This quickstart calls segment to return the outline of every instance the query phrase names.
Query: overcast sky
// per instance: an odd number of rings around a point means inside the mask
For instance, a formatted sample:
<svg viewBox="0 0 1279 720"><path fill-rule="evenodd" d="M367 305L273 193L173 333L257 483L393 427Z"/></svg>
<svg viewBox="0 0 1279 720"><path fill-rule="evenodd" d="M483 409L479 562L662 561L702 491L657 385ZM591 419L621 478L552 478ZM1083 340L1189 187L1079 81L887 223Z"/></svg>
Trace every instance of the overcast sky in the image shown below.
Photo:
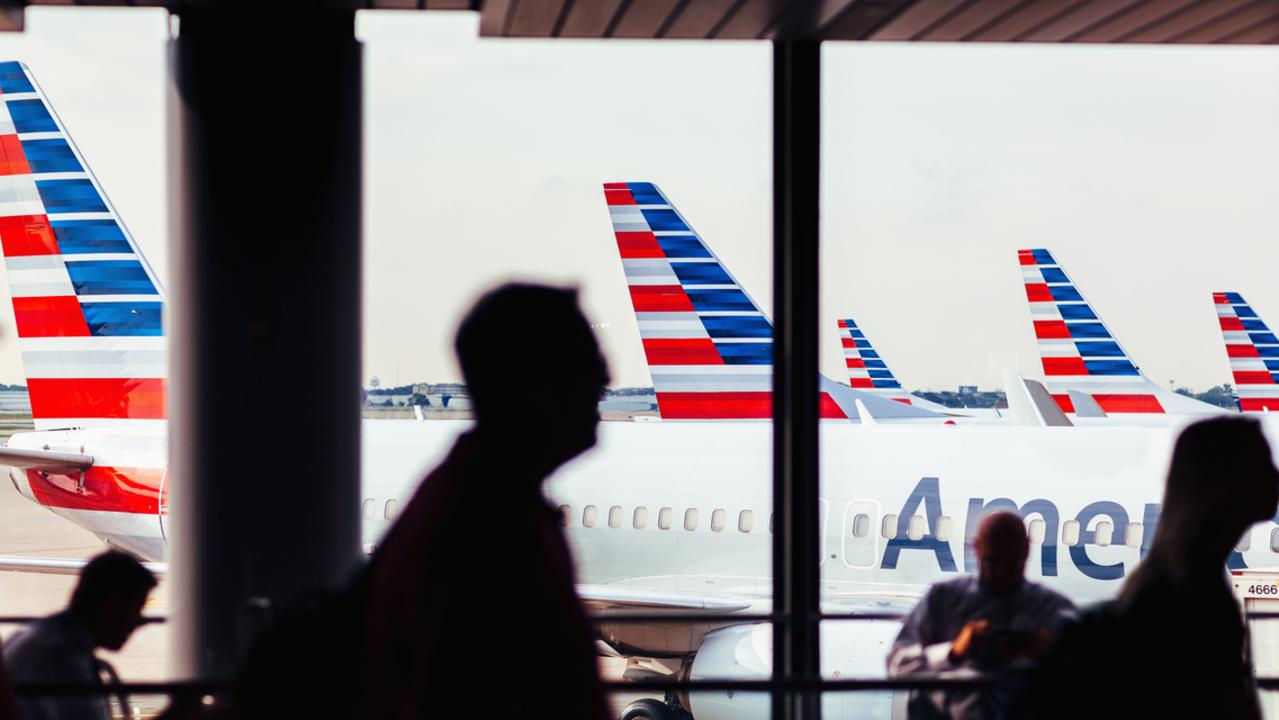
<svg viewBox="0 0 1279 720"><path fill-rule="evenodd" d="M825 51L822 321L824 371L843 379L834 320L854 316L907 387L994 386L1005 367L1040 376L1014 250L1031 246L1050 247L1135 359L1157 381L1205 387L1230 380L1208 293L1236 289L1277 325L1279 322L1279 49L1269 48L1183 48L830 44ZM759 302L770 302L770 48L764 43L605 42L479 40L471 13L362 13L358 25L365 44L365 374L384 383L457 379L449 344L458 317L477 293L506 278L531 278L578 285L606 348L617 385L649 384L599 185L608 180L649 180L659 184ZM30 8L24 34L0 34L0 58L27 61L150 261L167 279L164 116L166 15L162 11ZM24 381L9 310L0 313L0 382ZM521 354L549 349L511 348L513 367Z"/></svg>

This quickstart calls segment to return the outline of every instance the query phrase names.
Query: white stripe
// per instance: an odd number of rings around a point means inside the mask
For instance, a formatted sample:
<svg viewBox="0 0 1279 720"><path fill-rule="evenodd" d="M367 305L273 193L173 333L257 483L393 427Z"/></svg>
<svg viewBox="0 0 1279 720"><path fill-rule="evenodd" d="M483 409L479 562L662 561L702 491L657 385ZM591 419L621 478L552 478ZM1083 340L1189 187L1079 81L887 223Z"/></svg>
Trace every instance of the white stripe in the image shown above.
<svg viewBox="0 0 1279 720"><path fill-rule="evenodd" d="M727 344L738 343L765 343L769 344L773 343L772 338L734 338L723 337L713 339L717 343L723 343Z"/></svg>
<svg viewBox="0 0 1279 720"><path fill-rule="evenodd" d="M38 132L22 133L18 134L19 141L26 140L65 139L64 133L58 131L50 131L46 132Z"/></svg>
<svg viewBox="0 0 1279 720"><path fill-rule="evenodd" d="M1041 356L1057 358L1062 357L1080 357L1080 353L1073 341L1060 339L1039 339L1037 343L1039 350Z"/></svg>
<svg viewBox="0 0 1279 720"><path fill-rule="evenodd" d="M82 351L165 351L168 346L168 338L161 336L82 337L62 337L22 338L19 342L20 348L23 352L48 351L65 351L69 352Z"/></svg>
<svg viewBox="0 0 1279 720"><path fill-rule="evenodd" d="M773 370L771 365L742 365L738 366L726 365L664 365L650 367L650 372L654 377L661 375L755 375L771 378Z"/></svg>
<svg viewBox="0 0 1279 720"><path fill-rule="evenodd" d="M1264 359L1254 358L1230 358L1230 364L1232 371L1268 371Z"/></svg>
<svg viewBox="0 0 1279 720"><path fill-rule="evenodd" d="M63 220L114 220L115 218L113 214L109 212L80 212L78 213L48 213L47 216L50 221Z"/></svg>
<svg viewBox="0 0 1279 720"><path fill-rule="evenodd" d="M1060 310L1056 304L1051 302L1030 302L1029 305L1031 317L1035 320L1062 320Z"/></svg>
<svg viewBox="0 0 1279 720"><path fill-rule="evenodd" d="M162 378L167 376L167 354L163 351L75 351L71 352L51 351L22 352L24 366L27 378Z"/></svg>
<svg viewBox="0 0 1279 720"><path fill-rule="evenodd" d="M3 98L6 102L20 100L40 100L41 98L37 92L31 91L32 92L8 93L3 94Z"/></svg>
<svg viewBox="0 0 1279 720"><path fill-rule="evenodd" d="M105 294L103 295L85 295L80 297L82 303L92 302L93 303L106 303L113 302L128 303L151 302L164 302L159 294L150 294L142 295L138 294L124 295L118 295Z"/></svg>
<svg viewBox="0 0 1279 720"><path fill-rule="evenodd" d="M114 419L92 418L73 418L33 418L33 424L36 430L47 430L77 428L100 428L150 430L157 432L167 431L168 421L163 419Z"/></svg>
<svg viewBox="0 0 1279 720"><path fill-rule="evenodd" d="M42 181L47 180L86 180L90 177L88 173L83 171L77 172L47 172L41 173L37 172L27 174L34 179Z"/></svg>
<svg viewBox="0 0 1279 720"><path fill-rule="evenodd" d="M694 317L689 321L661 320L651 321L639 320L638 323L641 337L645 339L678 338L710 338L701 322Z"/></svg>
<svg viewBox="0 0 1279 720"><path fill-rule="evenodd" d="M1041 284L1045 282L1041 270L1036 266L1022 266L1022 275L1025 283Z"/></svg>
<svg viewBox="0 0 1279 720"><path fill-rule="evenodd" d="M1215 305L1218 317L1231 317L1229 318L1237 317L1235 310L1232 306L1226 305Z"/></svg>
<svg viewBox="0 0 1279 720"><path fill-rule="evenodd" d="M1245 331L1223 331L1223 339L1226 345L1252 345L1253 343L1251 339Z"/></svg>
<svg viewBox="0 0 1279 720"><path fill-rule="evenodd" d="M690 283L683 286L686 290L740 290L739 286L735 284L698 284Z"/></svg>
<svg viewBox="0 0 1279 720"><path fill-rule="evenodd" d="M1279 398L1279 385L1273 384L1248 384L1240 384L1235 388L1237 396L1241 398ZM1273 409L1279 412L1279 406Z"/></svg>

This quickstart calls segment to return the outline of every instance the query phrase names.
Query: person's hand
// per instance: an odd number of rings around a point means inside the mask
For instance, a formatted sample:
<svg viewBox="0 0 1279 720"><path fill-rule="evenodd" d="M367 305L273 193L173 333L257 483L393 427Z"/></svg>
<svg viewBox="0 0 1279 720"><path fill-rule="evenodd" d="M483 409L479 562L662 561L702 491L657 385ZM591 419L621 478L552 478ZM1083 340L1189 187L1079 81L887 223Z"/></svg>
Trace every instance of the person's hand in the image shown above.
<svg viewBox="0 0 1279 720"><path fill-rule="evenodd" d="M963 627L952 642L950 654L951 660L956 662L961 661L973 655L988 633L990 628L989 620L971 620Z"/></svg>

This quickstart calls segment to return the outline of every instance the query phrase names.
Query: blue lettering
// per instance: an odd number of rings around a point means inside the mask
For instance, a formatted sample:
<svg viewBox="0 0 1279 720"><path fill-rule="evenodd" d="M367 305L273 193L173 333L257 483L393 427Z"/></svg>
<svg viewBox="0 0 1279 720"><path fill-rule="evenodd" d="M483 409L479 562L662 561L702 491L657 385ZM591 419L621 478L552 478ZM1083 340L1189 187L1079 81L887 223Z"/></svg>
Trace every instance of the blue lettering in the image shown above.
<svg viewBox="0 0 1279 720"><path fill-rule="evenodd" d="M1069 548L1070 559L1084 575L1097 580L1110 580L1122 578L1124 574L1124 566L1122 562L1106 565L1094 563L1087 555L1086 545L1095 543L1096 531L1087 529L1089 522L1100 515L1111 518L1115 532L1122 533L1128 524L1128 515L1122 506L1112 501L1103 500L1089 504L1080 511L1076 518L1080 526L1080 538L1077 544Z"/></svg>
<svg viewBox="0 0 1279 720"><path fill-rule="evenodd" d="M941 572L955 572L957 568L949 543L939 540L935 535L938 522L941 515L941 505L939 493L939 480L935 477L923 477L906 500L898 517L898 527L895 537L888 541L881 565L882 569L895 569L901 550L925 550L934 552ZM908 538L909 521L922 502L928 530L919 540L912 540Z"/></svg>

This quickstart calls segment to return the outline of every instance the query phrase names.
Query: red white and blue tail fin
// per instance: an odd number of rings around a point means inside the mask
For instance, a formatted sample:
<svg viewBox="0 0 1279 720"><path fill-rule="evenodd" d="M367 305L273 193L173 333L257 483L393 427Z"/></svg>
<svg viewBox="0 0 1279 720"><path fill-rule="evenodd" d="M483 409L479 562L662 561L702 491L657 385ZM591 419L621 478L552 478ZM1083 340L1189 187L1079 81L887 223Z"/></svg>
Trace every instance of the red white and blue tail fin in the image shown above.
<svg viewBox="0 0 1279 720"><path fill-rule="evenodd" d="M19 341L28 384L35 427L41 429L162 422L165 417L166 347L162 325L163 297L156 277L25 65L14 61L0 64L0 234Z"/></svg>
<svg viewBox="0 0 1279 720"><path fill-rule="evenodd" d="M605 182L604 192L656 394L660 415L666 419L767 419L772 417L772 326L765 314L658 188L649 182ZM855 399L848 388L823 377L821 407L822 418L856 418ZM862 393L876 418L929 417L933 414Z"/></svg>
<svg viewBox="0 0 1279 720"><path fill-rule="evenodd" d="M1091 395L1106 414L1140 413L1215 414L1221 409L1169 391L1150 381L1138 368L1048 250L1044 249L1018 250L1026 295L1048 388L1064 412L1075 412L1068 391L1075 390Z"/></svg>
<svg viewBox="0 0 1279 720"><path fill-rule="evenodd" d="M1279 340L1238 292L1214 292L1213 297L1232 373L1239 410L1243 412L1279 412Z"/></svg>
<svg viewBox="0 0 1279 720"><path fill-rule="evenodd" d="M850 317L838 321L840 336L850 387L903 403L946 414L961 414L952 409L905 391L885 361L875 349L861 328Z"/></svg>

